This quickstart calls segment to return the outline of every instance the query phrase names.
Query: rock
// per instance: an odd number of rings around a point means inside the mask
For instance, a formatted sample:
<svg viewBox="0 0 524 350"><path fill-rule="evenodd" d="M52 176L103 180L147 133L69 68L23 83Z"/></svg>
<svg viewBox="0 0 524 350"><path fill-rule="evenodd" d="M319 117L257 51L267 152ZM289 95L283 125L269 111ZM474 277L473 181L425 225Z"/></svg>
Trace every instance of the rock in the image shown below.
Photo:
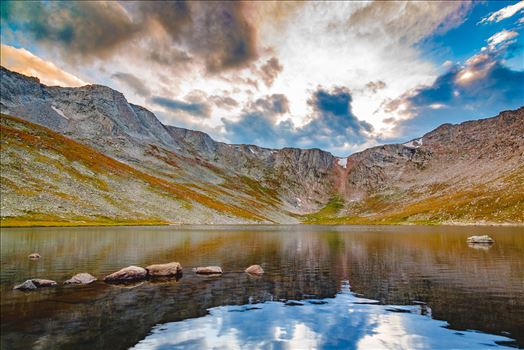
<svg viewBox="0 0 524 350"><path fill-rule="evenodd" d="M254 275L260 275L264 274L264 271L260 265L250 265L245 271L246 273Z"/></svg>
<svg viewBox="0 0 524 350"><path fill-rule="evenodd" d="M36 290L37 288L53 286L57 285L57 282L53 281L54 280L42 279L30 279L28 280L27 280L21 284L15 286L14 289L26 291L32 290Z"/></svg>
<svg viewBox="0 0 524 350"><path fill-rule="evenodd" d="M28 258L32 260L37 260L41 258L41 255L37 253L32 253L28 255Z"/></svg>
<svg viewBox="0 0 524 350"><path fill-rule="evenodd" d="M89 284L97 280L98 279L88 273L79 273L75 275L72 278L65 281L64 284Z"/></svg>
<svg viewBox="0 0 524 350"><path fill-rule="evenodd" d="M300 302L292 300L289 300L285 302L285 305L288 306L303 306L304 304Z"/></svg>
<svg viewBox="0 0 524 350"><path fill-rule="evenodd" d="M467 242L469 243L482 244L492 244L495 242L492 238L487 235L484 235L480 236L472 236L467 238Z"/></svg>
<svg viewBox="0 0 524 350"><path fill-rule="evenodd" d="M110 283L128 282L133 281L144 280L147 276L147 270L141 267L133 266L129 266L111 274L105 277L104 276L104 281Z"/></svg>
<svg viewBox="0 0 524 350"><path fill-rule="evenodd" d="M14 287L15 290L20 290L24 291L35 290L37 289L37 286L31 281L33 280L26 280L26 281Z"/></svg>
<svg viewBox="0 0 524 350"><path fill-rule="evenodd" d="M194 272L198 274L222 274L223 272L220 266L208 266L206 267L198 267L193 269Z"/></svg>
<svg viewBox="0 0 524 350"><path fill-rule="evenodd" d="M154 264L146 267L145 269L147 270L150 277L171 277L176 276L182 274L182 267L180 263L176 262L170 262L172 263L160 264Z"/></svg>
<svg viewBox="0 0 524 350"><path fill-rule="evenodd" d="M31 280L38 288L42 287L46 287L53 286L57 285L57 282L52 280L44 279L33 279Z"/></svg>

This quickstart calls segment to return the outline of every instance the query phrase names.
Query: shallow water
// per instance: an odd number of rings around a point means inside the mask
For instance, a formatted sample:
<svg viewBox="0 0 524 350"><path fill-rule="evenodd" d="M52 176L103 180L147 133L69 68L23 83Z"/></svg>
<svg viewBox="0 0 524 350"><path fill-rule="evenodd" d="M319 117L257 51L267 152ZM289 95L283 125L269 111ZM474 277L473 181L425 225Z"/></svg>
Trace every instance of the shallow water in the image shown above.
<svg viewBox="0 0 524 350"><path fill-rule="evenodd" d="M132 347L165 349L183 347L192 348L218 347L261 348L467 348L524 346L524 229L515 227L319 226L180 226L156 227L1 229L1 349L49 348L82 349L104 348L121 349ZM78 272L88 272L100 278L127 265L142 265L178 261L184 266L184 275L180 280L150 281L135 285L115 286L98 281L88 286L61 286L30 292L13 291L12 286L29 278L48 278L62 282ZM193 274L190 267L219 264L226 271L222 277L204 277ZM465 239L472 234L489 234L497 242L489 247L469 247ZM251 264L261 264L266 272L261 278L251 277L241 271ZM38 251L43 257L37 261L29 261L27 254ZM284 304L288 300L298 301L295 306Z"/></svg>

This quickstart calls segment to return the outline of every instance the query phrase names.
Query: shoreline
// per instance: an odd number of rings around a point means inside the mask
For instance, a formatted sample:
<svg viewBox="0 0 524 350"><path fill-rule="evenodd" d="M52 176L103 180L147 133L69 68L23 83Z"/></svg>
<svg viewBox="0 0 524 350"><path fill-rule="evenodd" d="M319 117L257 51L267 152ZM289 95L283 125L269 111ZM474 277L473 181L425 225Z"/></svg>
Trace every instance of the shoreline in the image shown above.
<svg viewBox="0 0 524 350"><path fill-rule="evenodd" d="M15 222L18 220L12 220L15 221L6 225L0 222L0 229L9 228L48 228L71 227L124 227L169 226L189 226L193 225L198 226L246 226L244 225L257 226L301 225L310 226L320 225L329 226L454 226L458 227L465 226L474 226L485 227L489 226L498 227L524 227L524 223L515 223L477 222L473 223L463 222L421 223L411 223L407 222L391 223L384 222L384 223L371 222L367 223L355 223L351 224L341 223L337 224L331 223L244 223L240 224L236 223L216 223L212 224L200 223L194 223L156 222L143 222L139 221L119 222L73 222L49 221L41 222L37 221L33 222Z"/></svg>

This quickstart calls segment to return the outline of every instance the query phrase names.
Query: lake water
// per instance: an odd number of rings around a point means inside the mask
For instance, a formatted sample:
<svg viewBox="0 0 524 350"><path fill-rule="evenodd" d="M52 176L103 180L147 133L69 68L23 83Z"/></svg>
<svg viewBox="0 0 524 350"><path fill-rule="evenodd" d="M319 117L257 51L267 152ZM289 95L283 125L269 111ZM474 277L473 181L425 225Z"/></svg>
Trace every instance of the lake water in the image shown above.
<svg viewBox="0 0 524 350"><path fill-rule="evenodd" d="M198 226L1 229L1 349L167 349L240 348L244 349L319 348L369 349L394 348L423 349L524 347L524 227L363 226ZM184 275L180 280L148 281L133 285L109 285L99 281L87 286L63 286L62 282L78 272L88 272L99 278L128 265L144 265L177 261L184 267ZM31 292L14 291L13 286L30 278L55 279L60 285ZM469 247L465 239L472 234L488 234L497 241L490 247ZM220 277L206 277L195 275L190 268L208 265L221 265L225 273ZM262 277L250 277L242 271L251 264L260 264L266 272ZM28 260L27 254L39 252L43 257L37 261Z"/></svg>

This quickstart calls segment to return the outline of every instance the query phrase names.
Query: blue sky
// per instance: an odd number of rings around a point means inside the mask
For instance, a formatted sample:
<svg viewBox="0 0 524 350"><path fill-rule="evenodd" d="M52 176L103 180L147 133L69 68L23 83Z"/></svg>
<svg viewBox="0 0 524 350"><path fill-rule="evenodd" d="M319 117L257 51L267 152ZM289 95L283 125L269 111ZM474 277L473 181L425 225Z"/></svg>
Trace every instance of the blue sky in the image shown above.
<svg viewBox="0 0 524 350"><path fill-rule="evenodd" d="M89 83L103 84L123 92L130 102L142 105L154 112L164 123L205 131L218 140L235 143L252 143L268 147L323 148L341 157L380 143L404 142L422 135L441 124L493 116L500 111L524 106L523 1L447 2L255 2L251 3L223 2L11 2L3 1L1 65L22 73L39 77L44 84L77 86Z"/></svg>

